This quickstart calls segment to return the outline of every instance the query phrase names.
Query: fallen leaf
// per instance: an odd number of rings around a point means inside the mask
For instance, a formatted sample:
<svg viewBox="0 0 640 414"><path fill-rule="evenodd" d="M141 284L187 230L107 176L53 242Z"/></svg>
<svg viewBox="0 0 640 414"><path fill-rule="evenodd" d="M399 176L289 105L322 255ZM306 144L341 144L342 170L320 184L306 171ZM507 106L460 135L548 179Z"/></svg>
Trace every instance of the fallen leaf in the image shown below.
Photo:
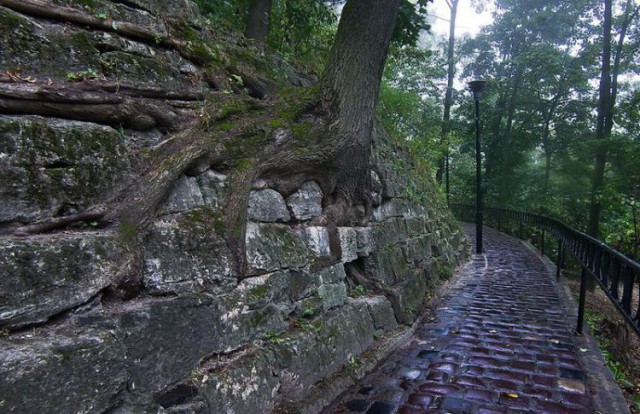
<svg viewBox="0 0 640 414"><path fill-rule="evenodd" d="M516 399L519 398L519 395L515 393L506 393L505 395L510 398Z"/></svg>
<svg viewBox="0 0 640 414"><path fill-rule="evenodd" d="M585 352L589 351L588 350L587 348L579 348L579 351L584 353Z"/></svg>

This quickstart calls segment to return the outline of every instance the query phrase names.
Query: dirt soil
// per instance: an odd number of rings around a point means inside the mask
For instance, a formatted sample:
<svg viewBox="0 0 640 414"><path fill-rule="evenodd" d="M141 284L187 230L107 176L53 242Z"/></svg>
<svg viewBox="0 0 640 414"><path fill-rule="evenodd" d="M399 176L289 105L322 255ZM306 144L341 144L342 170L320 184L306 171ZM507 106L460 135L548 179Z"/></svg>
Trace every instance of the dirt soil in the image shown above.
<svg viewBox="0 0 640 414"><path fill-rule="evenodd" d="M586 302L587 313L585 317L597 339L606 361L622 391L629 405L631 413L640 414L640 339L631 328L626 326L623 319L609 299L598 286L593 292L587 291ZM577 299L579 291L579 278L575 279L567 279L569 287Z"/></svg>

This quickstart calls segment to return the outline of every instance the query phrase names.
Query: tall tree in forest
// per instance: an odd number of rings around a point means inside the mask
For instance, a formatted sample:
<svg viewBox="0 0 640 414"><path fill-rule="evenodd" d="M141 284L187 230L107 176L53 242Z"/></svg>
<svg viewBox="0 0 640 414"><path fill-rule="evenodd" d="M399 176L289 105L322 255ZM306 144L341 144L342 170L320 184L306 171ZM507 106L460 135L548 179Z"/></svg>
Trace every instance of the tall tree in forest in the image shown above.
<svg viewBox="0 0 640 414"><path fill-rule="evenodd" d="M604 0L601 72L598 93L598 103L595 135L596 143L594 167L592 179L591 197L587 233L592 236L598 237L600 232L600 221L602 209L601 194L604 184L605 172L609 142L614 123L615 104L618 93L618 79L620 74L622 59L627 32L631 23L636 19L640 11L640 5L635 4L634 0L627 0L625 9L621 20L618 37L615 46L613 68L611 63L612 53L613 0Z"/></svg>
<svg viewBox="0 0 640 414"><path fill-rule="evenodd" d="M449 33L447 51L447 85L445 94L441 134L441 144L444 148L444 154L443 161L438 162L438 168L436 174L436 178L438 182L442 181L443 174L446 174L446 193L449 194L449 138L451 110L453 102L453 84L455 76L455 27L459 0L447 0L447 4L450 10Z"/></svg>
<svg viewBox="0 0 640 414"><path fill-rule="evenodd" d="M269 24L272 4L272 0L251 0L249 6L245 35L248 38L253 39L259 42L263 42L266 40L269 30Z"/></svg>

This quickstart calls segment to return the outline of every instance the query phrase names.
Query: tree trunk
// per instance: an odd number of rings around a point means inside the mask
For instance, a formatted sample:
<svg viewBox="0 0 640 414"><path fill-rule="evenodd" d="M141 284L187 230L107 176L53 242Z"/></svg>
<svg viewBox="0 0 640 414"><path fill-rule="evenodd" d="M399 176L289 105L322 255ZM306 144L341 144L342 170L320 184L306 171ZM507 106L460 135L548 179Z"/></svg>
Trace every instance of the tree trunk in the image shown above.
<svg viewBox="0 0 640 414"><path fill-rule="evenodd" d="M455 25L459 0L450 0L448 4L450 8L450 21L447 57L448 70L447 71L447 87L445 95L443 117L441 133L441 140L440 144L444 149L444 158L439 162L436 174L436 180L441 183L443 174L448 174L449 146L449 142L448 137L450 129L450 118L451 108L453 101L453 83L455 76ZM446 182L448 196L448 181L447 184Z"/></svg>
<svg viewBox="0 0 640 414"><path fill-rule="evenodd" d="M269 30L269 24L272 4L272 0L251 0L249 7L249 10L245 32L245 36L248 38L253 39L259 42L263 42L266 40Z"/></svg>
<svg viewBox="0 0 640 414"><path fill-rule="evenodd" d="M500 207L505 207L511 193L511 182L513 166L512 157L514 149L512 145L513 124L515 116L516 102L519 95L523 72L523 67L517 64L512 84L511 92L508 102L506 128L503 136L501 145L502 149L502 162L499 192L498 194Z"/></svg>
<svg viewBox="0 0 640 414"><path fill-rule="evenodd" d="M392 35L400 0L349 0L343 9L335 41L322 80L322 99L328 111L329 126L324 138L340 150L333 163L337 170L333 194L334 200L346 205L352 205L362 200L363 196L362 192L367 179L366 168L368 167L375 107L377 102L380 83L389 45Z"/></svg>
<svg viewBox="0 0 640 414"><path fill-rule="evenodd" d="M592 180L591 198L587 233L592 236L597 238L599 235L599 229L601 209L601 204L599 198L600 193L603 187L607 152L606 144L607 132L607 123L611 113L611 46L612 14L612 0L604 0L605 9L604 13L603 30L603 39L601 73L599 88L599 96L597 112L596 131L596 148L594 170Z"/></svg>
<svg viewBox="0 0 640 414"><path fill-rule="evenodd" d="M544 105L541 111L543 114L543 123L542 144L545 157L545 172L543 186L544 195L547 195L549 191L551 170L551 162L554 150L551 141L551 122L555 115L556 108L558 107L559 101L563 92L563 82L561 82L558 89L558 92L549 104L549 108L545 110Z"/></svg>

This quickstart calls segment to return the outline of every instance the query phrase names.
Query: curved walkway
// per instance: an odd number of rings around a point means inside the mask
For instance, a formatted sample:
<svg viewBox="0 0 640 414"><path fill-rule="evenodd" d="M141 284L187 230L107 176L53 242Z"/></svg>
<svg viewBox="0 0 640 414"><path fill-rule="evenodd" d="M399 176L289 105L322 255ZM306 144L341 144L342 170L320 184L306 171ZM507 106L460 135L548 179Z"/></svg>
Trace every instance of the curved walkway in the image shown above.
<svg viewBox="0 0 640 414"><path fill-rule="evenodd" d="M566 316L571 312L551 272L539 256L518 240L490 229L485 229L485 254L476 256L457 272L459 280L436 311L436 320L418 328L412 341L392 354L388 360L324 412L329 413L409 414L414 413L512 413L517 412L570 414L575 413L621 413L626 406L602 410L602 400L595 392L603 380L594 378L583 354L597 352L583 340L574 336L575 318ZM466 226L466 232L473 233L473 226Z"/></svg>

